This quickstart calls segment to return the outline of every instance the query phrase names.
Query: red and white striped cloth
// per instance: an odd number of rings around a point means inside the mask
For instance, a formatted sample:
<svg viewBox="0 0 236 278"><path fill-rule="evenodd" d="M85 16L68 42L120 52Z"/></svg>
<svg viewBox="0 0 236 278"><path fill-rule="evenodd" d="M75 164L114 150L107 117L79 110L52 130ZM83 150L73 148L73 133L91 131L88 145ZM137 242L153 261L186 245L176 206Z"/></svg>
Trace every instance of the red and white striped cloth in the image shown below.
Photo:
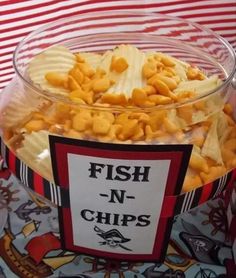
<svg viewBox="0 0 236 278"><path fill-rule="evenodd" d="M136 0L130 1L118 0L114 1L106 0L50 0L45 1L35 0L10 0L8 1L0 0L1 11L0 14L0 24L1 28L0 33L0 90L8 84L14 74L12 63L12 54L17 44L29 33L42 25L63 17L90 12L98 12L108 10L114 10L131 9L135 11L139 11L156 12L179 17L197 22L211 29L229 41L234 48L236 48L236 0L171 0L173 1L165 0L160 1L154 0Z"/></svg>

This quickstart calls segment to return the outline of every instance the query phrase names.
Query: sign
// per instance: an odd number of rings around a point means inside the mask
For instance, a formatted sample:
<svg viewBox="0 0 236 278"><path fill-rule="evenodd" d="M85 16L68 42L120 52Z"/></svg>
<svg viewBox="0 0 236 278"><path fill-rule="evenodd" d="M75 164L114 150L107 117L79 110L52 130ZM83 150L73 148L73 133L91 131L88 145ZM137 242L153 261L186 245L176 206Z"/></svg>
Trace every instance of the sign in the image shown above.
<svg viewBox="0 0 236 278"><path fill-rule="evenodd" d="M164 255L168 242L172 224L172 218L162 217L163 200L168 196L178 195L181 191L182 184L184 179L192 147L188 145L139 145L111 144L71 139L55 136L50 136L50 146L55 183L61 187L68 196L67 206L59 208L61 235L64 248L73 251L103 257L126 260L160 260Z"/></svg>

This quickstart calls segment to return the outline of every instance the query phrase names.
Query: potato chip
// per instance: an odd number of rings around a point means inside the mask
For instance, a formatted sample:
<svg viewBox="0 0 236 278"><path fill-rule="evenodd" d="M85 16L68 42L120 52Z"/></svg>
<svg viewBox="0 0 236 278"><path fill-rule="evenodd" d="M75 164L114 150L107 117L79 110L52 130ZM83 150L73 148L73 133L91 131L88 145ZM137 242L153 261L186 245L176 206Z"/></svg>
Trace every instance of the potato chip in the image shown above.
<svg viewBox="0 0 236 278"><path fill-rule="evenodd" d="M212 159L217 162L217 163L222 165L223 163L220 147L220 146L217 129L219 117L214 117L211 125L204 143L202 148L201 153L204 157L208 157Z"/></svg>
<svg viewBox="0 0 236 278"><path fill-rule="evenodd" d="M52 172L50 155L49 150L49 144L48 137L49 133L46 131L40 131L38 132L33 132L30 134L25 134L22 143L22 147L18 148L16 152L17 155L22 161L27 163L27 165L35 171L40 173L42 176L50 181L53 181L53 177Z"/></svg>
<svg viewBox="0 0 236 278"><path fill-rule="evenodd" d="M33 93L29 90L25 89L25 91L24 92L19 90L19 91L12 92L12 95L10 100L7 104L5 109L3 109L2 118L2 123L1 123L3 126L8 128L16 126L20 123L22 123L26 117L30 115L32 112L37 111L45 105L48 101Z"/></svg>
<svg viewBox="0 0 236 278"><path fill-rule="evenodd" d="M88 63L93 69L97 69L95 68L100 67L101 59L102 59L102 55L93 53L85 52L80 52L79 55L83 58L84 58L86 63Z"/></svg>
<svg viewBox="0 0 236 278"><path fill-rule="evenodd" d="M218 77L215 75L213 76L212 76L203 80L197 80L183 81L179 83L177 88L173 92L177 94L184 91L190 91L195 92L199 95L203 95L208 92L215 89L219 85L220 81Z"/></svg>
<svg viewBox="0 0 236 278"><path fill-rule="evenodd" d="M135 47L130 45L120 45L112 51L107 51L103 56L100 66L107 72L110 79L115 81L115 84L109 88L108 92L111 93L118 93L116 94L124 93L127 97L131 97L134 88L140 88L144 87L145 83L142 77L142 67L145 61L146 57L144 53L139 50ZM121 73L117 73L116 71L110 71L110 67L111 61L113 56L122 57L127 61L128 65L127 69Z"/></svg>
<svg viewBox="0 0 236 278"><path fill-rule="evenodd" d="M58 46L53 46L45 50L45 51L34 57L29 64L28 70L28 74L30 79L34 84L38 86L43 90L56 94L61 95L67 95L68 90L62 87L56 87L52 85L46 80L45 75L50 72L53 72L63 74L67 74L69 70L73 67L76 62L76 58L74 54L71 53L68 49L63 46L56 45Z"/></svg>

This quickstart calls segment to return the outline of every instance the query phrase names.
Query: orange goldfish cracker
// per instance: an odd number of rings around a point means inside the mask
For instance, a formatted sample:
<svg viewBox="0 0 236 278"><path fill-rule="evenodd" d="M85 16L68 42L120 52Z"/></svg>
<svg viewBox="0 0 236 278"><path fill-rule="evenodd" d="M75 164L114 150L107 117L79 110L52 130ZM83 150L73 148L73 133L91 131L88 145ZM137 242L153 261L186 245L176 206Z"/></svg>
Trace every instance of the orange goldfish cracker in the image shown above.
<svg viewBox="0 0 236 278"><path fill-rule="evenodd" d="M176 76L177 78L176 73L176 72L174 68L172 67L165 67L164 71L162 72L168 76L175 78ZM167 74L168 72L168 75Z"/></svg>
<svg viewBox="0 0 236 278"><path fill-rule="evenodd" d="M165 119L164 117L163 123L165 128L168 133L175 133L180 130L179 129L179 128L175 123L171 122L171 120L166 117Z"/></svg>
<svg viewBox="0 0 236 278"><path fill-rule="evenodd" d="M35 131L39 131L45 129L47 129L48 125L46 124L44 120L31 120L25 124L24 128L29 132Z"/></svg>
<svg viewBox="0 0 236 278"><path fill-rule="evenodd" d="M193 111L193 106L192 104L188 104L188 105L181 106L177 108L177 114L178 116L186 121L186 123L191 123L192 119L193 112L194 110Z"/></svg>
<svg viewBox="0 0 236 278"><path fill-rule="evenodd" d="M50 84L54 86L67 88L68 87L67 82L68 84L68 76L69 75L58 72L48 72L47 74L46 72L45 78Z"/></svg>
<svg viewBox="0 0 236 278"><path fill-rule="evenodd" d="M148 123L150 119L149 115L145 113L139 112L133 112L135 113L131 113L129 117L131 119L138 119L139 122Z"/></svg>
<svg viewBox="0 0 236 278"><path fill-rule="evenodd" d="M193 152L191 155L189 163L190 167L191 167L195 170L196 170L202 171L206 173L210 170L209 169L206 159L203 158L200 154Z"/></svg>
<svg viewBox="0 0 236 278"><path fill-rule="evenodd" d="M202 110L203 112L206 108L206 102L203 100L199 100L197 101L193 104L194 106L197 110Z"/></svg>
<svg viewBox="0 0 236 278"><path fill-rule="evenodd" d="M129 117L131 114L132 113L129 113L125 112L127 113L122 113L116 116L115 121L115 123L119 125L123 125L128 121Z"/></svg>
<svg viewBox="0 0 236 278"><path fill-rule="evenodd" d="M166 56L162 56L164 57L161 57L161 61L165 66L170 67L174 67L175 65L174 61L170 58Z"/></svg>
<svg viewBox="0 0 236 278"><path fill-rule="evenodd" d="M234 157L229 163L228 168L231 169L236 168L236 157Z"/></svg>
<svg viewBox="0 0 236 278"><path fill-rule="evenodd" d="M222 176L226 173L226 168L223 166L215 166L210 168L208 173L202 172L200 172L200 176L203 181L204 184L211 182L218 178Z"/></svg>
<svg viewBox="0 0 236 278"><path fill-rule="evenodd" d="M143 89L135 88L134 90L133 88L132 95L132 102L134 105L141 106L144 104L147 99L147 96L144 90Z"/></svg>
<svg viewBox="0 0 236 278"><path fill-rule="evenodd" d="M228 167L227 168L231 167L231 163L235 158L236 154L231 150L229 150L224 147L221 148L221 153L224 164Z"/></svg>
<svg viewBox="0 0 236 278"><path fill-rule="evenodd" d="M145 92L147 96L151 95L156 94L156 90L153 86L149 85L146 85L146 86L142 88L144 92Z"/></svg>
<svg viewBox="0 0 236 278"><path fill-rule="evenodd" d="M151 77L156 73L157 73L157 70L156 63L152 61L148 61L150 62L145 63L142 68L142 74L143 78L146 78L147 79Z"/></svg>
<svg viewBox="0 0 236 278"><path fill-rule="evenodd" d="M196 96L196 93L195 93L191 91L183 91L181 92L176 95L178 103L179 102L183 102L190 99L190 98L194 98L192 97ZM197 101L194 105L198 105L199 104L197 103L202 101Z"/></svg>
<svg viewBox="0 0 236 278"><path fill-rule="evenodd" d="M118 139L122 140L123 141L128 139L134 135L137 131L139 127L138 124L138 120L134 119L130 119L126 122L125 122L120 133L119 135L118 133Z"/></svg>
<svg viewBox="0 0 236 278"><path fill-rule="evenodd" d="M143 128L139 125L139 126L135 131L135 132L131 138L131 139L135 141L140 140L142 140L144 136L144 132Z"/></svg>
<svg viewBox="0 0 236 278"><path fill-rule="evenodd" d="M101 117L98 116L93 118L93 122L92 129L95 134L102 135L106 135L109 131L111 127L111 125L110 121L102 117Z"/></svg>
<svg viewBox="0 0 236 278"><path fill-rule="evenodd" d="M126 96L123 94L116 94L110 93L106 93L101 96L101 102L103 103L107 103L113 105L119 105L123 106L127 104L128 102Z"/></svg>
<svg viewBox="0 0 236 278"><path fill-rule="evenodd" d="M156 74L156 77L160 80L165 83L170 90L173 90L177 88L177 84L175 80L174 79L169 77L162 74Z"/></svg>
<svg viewBox="0 0 236 278"><path fill-rule="evenodd" d="M70 75L68 77L68 87L70 91L77 90L77 89L81 89L81 87L77 81Z"/></svg>
<svg viewBox="0 0 236 278"><path fill-rule="evenodd" d="M112 56L110 68L111 71L116 71L117 73L121 73L127 69L129 65L128 64L126 60L124 59L126 58L120 57Z"/></svg>
<svg viewBox="0 0 236 278"><path fill-rule="evenodd" d="M146 100L142 106L142 107L147 108L154 107L156 105L155 102L148 100Z"/></svg>
<svg viewBox="0 0 236 278"><path fill-rule="evenodd" d="M57 103L56 104L56 110L57 118L61 118L63 119L69 116L70 110L71 112L71 107L68 105L61 102Z"/></svg>
<svg viewBox="0 0 236 278"><path fill-rule="evenodd" d="M191 143L198 146L198 147L202 147L205 140L206 132L205 128L204 128L200 126L196 126L192 128L190 136L190 143Z"/></svg>
<svg viewBox="0 0 236 278"><path fill-rule="evenodd" d="M84 63L77 63L78 68L81 70L84 75L90 78L95 74L95 71L88 65L90 64Z"/></svg>
<svg viewBox="0 0 236 278"><path fill-rule="evenodd" d="M223 143L225 144L223 144L224 148L225 148L234 152L236 152L236 138L232 138L230 139Z"/></svg>
<svg viewBox="0 0 236 278"><path fill-rule="evenodd" d="M105 75L106 75L106 71L103 69L98 67L96 70L94 75L92 79L101 78Z"/></svg>
<svg viewBox="0 0 236 278"><path fill-rule="evenodd" d="M162 81L157 79L153 83L153 85L160 94L171 98L174 100L178 99L177 98L176 95L172 93L166 84Z"/></svg>
<svg viewBox="0 0 236 278"><path fill-rule="evenodd" d="M196 175L188 174L185 176L184 184L183 185L183 189L181 189L185 192L190 191L196 188L201 186L202 185L202 181L200 177L201 176Z"/></svg>
<svg viewBox="0 0 236 278"><path fill-rule="evenodd" d="M145 136L146 139L144 140L148 141L159 138L160 137L165 137L167 136L166 132L162 131L164 130L159 130L153 131L150 125L146 125L145 128L145 134L146 138Z"/></svg>
<svg viewBox="0 0 236 278"><path fill-rule="evenodd" d="M167 115L167 111L165 110L161 110L159 111L151 112L149 115L150 119L149 123L148 123L151 127L153 131L155 131L159 129L162 124L164 119Z"/></svg>
<svg viewBox="0 0 236 278"><path fill-rule="evenodd" d="M148 100L150 100L150 101L155 103L157 105L163 105L172 103L174 101L169 97L168 97L161 95L150 95L149 97L148 95Z"/></svg>
<svg viewBox="0 0 236 278"><path fill-rule="evenodd" d="M186 74L188 79L191 80L201 80L205 79L205 77L203 73L197 68L192 67L188 67Z"/></svg>
<svg viewBox="0 0 236 278"><path fill-rule="evenodd" d="M113 113L106 111L101 111L103 112L99 111L98 114L98 116L106 119L112 124L114 123L115 119L114 115L113 114Z"/></svg>
<svg viewBox="0 0 236 278"><path fill-rule="evenodd" d="M76 59L76 61L80 63L84 63L85 61L85 60L78 52L76 55L75 53Z"/></svg>
<svg viewBox="0 0 236 278"><path fill-rule="evenodd" d="M70 120L65 120L65 122L63 126L65 131L69 131L71 129L72 125L72 121Z"/></svg>
<svg viewBox="0 0 236 278"><path fill-rule="evenodd" d="M75 115L72 119L72 127L77 131L83 131L90 128L92 125L92 118L90 114L88 113L83 113L83 112Z"/></svg>
<svg viewBox="0 0 236 278"><path fill-rule="evenodd" d="M224 109L223 110L226 114L231 115L233 114L233 108L231 104L230 103L226 103L224 106Z"/></svg>
<svg viewBox="0 0 236 278"><path fill-rule="evenodd" d="M227 121L230 126L235 126L235 122L234 121L231 117L232 116L230 116L226 114L225 113Z"/></svg>
<svg viewBox="0 0 236 278"><path fill-rule="evenodd" d="M93 93L92 91L88 92L84 92L81 88L79 89L77 89L73 91L69 94L69 96L71 100L75 100L75 98L79 98L83 100L88 104L92 104L93 102Z"/></svg>
<svg viewBox="0 0 236 278"><path fill-rule="evenodd" d="M85 78L83 77L85 77L81 70L76 66L74 66L74 68L69 71L69 75L73 77L76 81L77 83L81 85L84 81Z"/></svg>
<svg viewBox="0 0 236 278"><path fill-rule="evenodd" d="M103 92L107 91L110 87L111 84L109 78L107 77L104 77L94 80L92 87L92 90L96 93Z"/></svg>

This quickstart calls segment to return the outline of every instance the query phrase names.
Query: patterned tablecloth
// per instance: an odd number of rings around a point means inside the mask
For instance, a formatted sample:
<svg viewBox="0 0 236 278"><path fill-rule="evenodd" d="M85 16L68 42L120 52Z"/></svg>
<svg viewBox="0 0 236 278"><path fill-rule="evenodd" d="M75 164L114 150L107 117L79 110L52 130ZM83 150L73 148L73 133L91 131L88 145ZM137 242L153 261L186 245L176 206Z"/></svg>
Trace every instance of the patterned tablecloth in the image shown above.
<svg viewBox="0 0 236 278"><path fill-rule="evenodd" d="M14 278L19 277L79 277L88 278L92 277L107 278L139 277L154 278L160 277L177 278L195 278L236 277L236 266L233 262L232 247L232 241L228 235L227 212L225 203L222 196L177 217L174 222L167 254L164 263L153 263L114 261L97 258L82 254L75 254L61 249L61 243L59 237L58 215L57 208L47 201L41 199L19 183L19 181L6 170L0 174L0 192L3 197L0 201L0 226L6 220L5 228L0 231L0 277Z"/></svg>

